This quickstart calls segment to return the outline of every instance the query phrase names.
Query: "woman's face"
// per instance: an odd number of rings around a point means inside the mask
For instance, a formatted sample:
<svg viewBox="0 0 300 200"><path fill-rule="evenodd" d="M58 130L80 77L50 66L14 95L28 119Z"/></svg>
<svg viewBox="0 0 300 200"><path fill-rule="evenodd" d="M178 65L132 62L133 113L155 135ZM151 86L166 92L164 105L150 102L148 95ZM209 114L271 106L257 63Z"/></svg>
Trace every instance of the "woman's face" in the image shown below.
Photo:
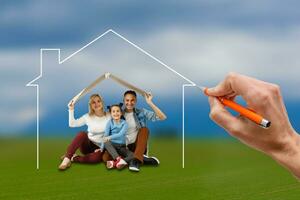
<svg viewBox="0 0 300 200"><path fill-rule="evenodd" d="M136 98L135 96L131 94L127 94L126 96L125 94L124 100L124 104L127 110L131 110L134 109L136 102Z"/></svg>
<svg viewBox="0 0 300 200"><path fill-rule="evenodd" d="M122 112L121 114L121 109L117 106L113 106L111 109L111 116L114 120L118 120L121 118Z"/></svg>
<svg viewBox="0 0 300 200"><path fill-rule="evenodd" d="M98 97L94 97L91 102L91 107L95 113L97 111L102 111L103 109L103 104L100 98Z"/></svg>

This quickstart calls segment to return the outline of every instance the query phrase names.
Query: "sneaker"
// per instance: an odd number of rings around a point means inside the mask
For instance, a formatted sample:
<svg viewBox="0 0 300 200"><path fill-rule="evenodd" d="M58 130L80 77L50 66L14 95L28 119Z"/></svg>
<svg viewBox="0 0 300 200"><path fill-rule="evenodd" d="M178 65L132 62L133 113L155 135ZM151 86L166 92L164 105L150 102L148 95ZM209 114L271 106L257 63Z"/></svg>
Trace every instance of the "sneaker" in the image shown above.
<svg viewBox="0 0 300 200"><path fill-rule="evenodd" d="M159 160L155 157L149 157L146 155L144 155L143 158L143 164L145 165L158 166L160 164Z"/></svg>
<svg viewBox="0 0 300 200"><path fill-rule="evenodd" d="M115 162L115 165L117 169L121 169L127 165L127 162L120 157L118 157Z"/></svg>
<svg viewBox="0 0 300 200"><path fill-rule="evenodd" d="M73 154L72 158L71 159L72 163L74 160L74 158L78 156L77 154ZM61 161L63 161L65 157L65 155L62 155L60 158Z"/></svg>
<svg viewBox="0 0 300 200"><path fill-rule="evenodd" d="M130 171L139 172L140 168L140 161L136 159L134 159L130 161L129 168Z"/></svg>
<svg viewBox="0 0 300 200"><path fill-rule="evenodd" d="M112 160L110 160L106 162L106 165L107 169L111 169L115 167L115 162Z"/></svg>
<svg viewBox="0 0 300 200"><path fill-rule="evenodd" d="M78 156L77 154L73 154L72 159L71 157L71 162L74 162L74 158Z"/></svg>

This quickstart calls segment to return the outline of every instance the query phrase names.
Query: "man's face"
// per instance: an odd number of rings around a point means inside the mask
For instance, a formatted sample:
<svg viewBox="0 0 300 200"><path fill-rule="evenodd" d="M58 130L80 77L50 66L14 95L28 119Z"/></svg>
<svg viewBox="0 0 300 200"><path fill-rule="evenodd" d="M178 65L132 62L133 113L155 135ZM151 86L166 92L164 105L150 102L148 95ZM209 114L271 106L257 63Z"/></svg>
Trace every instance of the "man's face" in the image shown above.
<svg viewBox="0 0 300 200"><path fill-rule="evenodd" d="M125 94L124 100L124 104L127 110L131 110L134 109L136 102L136 98L135 96L131 94L127 94L126 96Z"/></svg>

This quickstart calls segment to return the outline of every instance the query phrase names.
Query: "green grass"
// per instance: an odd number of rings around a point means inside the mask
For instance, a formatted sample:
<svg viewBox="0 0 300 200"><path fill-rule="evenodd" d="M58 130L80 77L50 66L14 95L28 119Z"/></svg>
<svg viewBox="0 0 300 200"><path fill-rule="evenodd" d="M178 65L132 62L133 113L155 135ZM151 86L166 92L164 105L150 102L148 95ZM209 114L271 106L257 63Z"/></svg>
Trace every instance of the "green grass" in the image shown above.
<svg viewBox="0 0 300 200"><path fill-rule="evenodd" d="M125 169L121 171L113 170L106 170L104 164L88 165L74 164L65 172L58 171L59 157L65 152L69 139L41 139L40 169L36 171L35 142L32 138L23 140L0 140L0 147L2 160L0 166L1 179L0 184L0 199L171 199L211 199L215 200L222 199L251 199L255 200L264 199L280 200L285 199L300 199L300 185L296 179L275 162L266 156L234 141L228 140L204 140L198 139L186 141L185 164L185 169L182 169L181 142L177 140L151 139L151 153L159 158L161 162L160 167L142 167L140 173L132 173Z"/></svg>

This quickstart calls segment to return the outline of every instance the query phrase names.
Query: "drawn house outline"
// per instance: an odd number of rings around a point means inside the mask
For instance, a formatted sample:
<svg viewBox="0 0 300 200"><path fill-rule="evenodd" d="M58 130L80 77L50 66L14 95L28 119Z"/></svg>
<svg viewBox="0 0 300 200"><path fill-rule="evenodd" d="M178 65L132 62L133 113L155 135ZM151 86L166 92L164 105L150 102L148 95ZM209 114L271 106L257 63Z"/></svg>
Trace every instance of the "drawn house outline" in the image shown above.
<svg viewBox="0 0 300 200"><path fill-rule="evenodd" d="M40 48L40 71L38 76L26 84L27 87L36 87L36 106L37 110L36 117L36 148L37 152L36 159L37 159L36 168L39 169L39 146L40 126L39 115L40 95L39 84L35 82L43 77L43 56L45 52L52 51L58 51L58 64L60 65L74 56L104 36L110 33L120 38L141 52L160 64L162 66L186 81L186 83L182 84L182 168L186 167L185 166L185 145L184 147L185 141L185 87L195 87L196 85L195 83L175 70L171 67L166 64L140 47L112 29L109 29L79 49L63 59L61 57L61 48Z"/></svg>

